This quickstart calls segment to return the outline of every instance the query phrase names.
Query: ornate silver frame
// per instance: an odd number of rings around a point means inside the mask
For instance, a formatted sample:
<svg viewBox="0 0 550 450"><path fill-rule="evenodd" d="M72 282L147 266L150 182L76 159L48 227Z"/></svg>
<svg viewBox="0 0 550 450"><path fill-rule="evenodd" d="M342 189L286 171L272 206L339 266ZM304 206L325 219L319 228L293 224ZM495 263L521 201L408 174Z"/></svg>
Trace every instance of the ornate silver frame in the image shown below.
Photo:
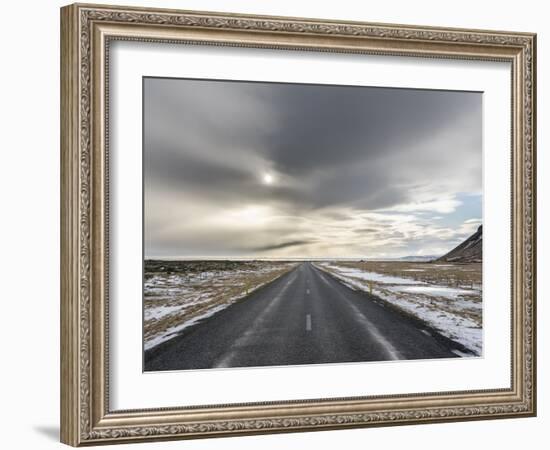
<svg viewBox="0 0 550 450"><path fill-rule="evenodd" d="M536 35L526 33L440 28L274 17L76 4L61 8L61 241L61 441L73 446L167 439L190 438L435 422L529 416L536 414L535 265L536 258L535 163L535 135ZM508 61L512 67L512 231L512 386L508 389L301 401L277 402L154 410L110 411L108 394L108 326L107 215L108 207L106 166L108 152L107 68L110 42L117 39L317 51Z"/></svg>

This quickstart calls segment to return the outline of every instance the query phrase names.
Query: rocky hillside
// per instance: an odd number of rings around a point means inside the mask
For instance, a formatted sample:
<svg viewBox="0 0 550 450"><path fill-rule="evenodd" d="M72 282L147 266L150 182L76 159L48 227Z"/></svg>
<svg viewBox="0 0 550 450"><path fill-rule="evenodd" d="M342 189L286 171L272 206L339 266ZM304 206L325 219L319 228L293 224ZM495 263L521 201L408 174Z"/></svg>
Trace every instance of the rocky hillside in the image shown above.
<svg viewBox="0 0 550 450"><path fill-rule="evenodd" d="M477 231L471 236L455 248L437 260L437 261L446 262L465 263L482 262L482 226L480 225Z"/></svg>

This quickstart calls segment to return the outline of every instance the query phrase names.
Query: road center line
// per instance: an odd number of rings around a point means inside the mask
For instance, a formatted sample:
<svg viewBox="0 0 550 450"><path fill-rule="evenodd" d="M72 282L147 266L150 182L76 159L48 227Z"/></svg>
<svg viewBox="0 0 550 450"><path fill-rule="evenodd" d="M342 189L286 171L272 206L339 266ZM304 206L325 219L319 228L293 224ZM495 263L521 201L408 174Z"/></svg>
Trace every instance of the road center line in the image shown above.
<svg viewBox="0 0 550 450"><path fill-rule="evenodd" d="M309 295L310 294L310 290L308 289L306 289L306 295Z"/></svg>
<svg viewBox="0 0 550 450"><path fill-rule="evenodd" d="M312 327L311 315L309 314L307 314L306 317L306 331L311 331Z"/></svg>

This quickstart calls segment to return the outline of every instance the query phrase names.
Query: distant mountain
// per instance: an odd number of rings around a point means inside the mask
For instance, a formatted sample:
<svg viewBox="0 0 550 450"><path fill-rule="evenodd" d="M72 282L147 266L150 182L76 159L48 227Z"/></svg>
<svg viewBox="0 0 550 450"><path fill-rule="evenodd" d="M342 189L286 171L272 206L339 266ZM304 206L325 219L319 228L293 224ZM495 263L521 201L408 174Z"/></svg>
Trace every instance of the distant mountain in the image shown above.
<svg viewBox="0 0 550 450"><path fill-rule="evenodd" d="M413 255L411 256L407 256L401 257L396 259L400 261L415 262L428 262L437 259L437 256L431 255L422 256L416 255L417 256Z"/></svg>
<svg viewBox="0 0 550 450"><path fill-rule="evenodd" d="M455 248L437 260L443 262L469 263L478 262L482 262L482 226L480 225L477 231L471 236Z"/></svg>

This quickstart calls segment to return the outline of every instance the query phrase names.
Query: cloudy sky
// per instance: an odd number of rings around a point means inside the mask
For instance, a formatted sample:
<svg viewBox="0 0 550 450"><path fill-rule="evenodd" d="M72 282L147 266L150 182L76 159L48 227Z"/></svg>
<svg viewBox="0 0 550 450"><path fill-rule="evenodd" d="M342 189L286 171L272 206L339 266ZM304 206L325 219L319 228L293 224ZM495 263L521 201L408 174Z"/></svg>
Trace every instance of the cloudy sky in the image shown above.
<svg viewBox="0 0 550 450"><path fill-rule="evenodd" d="M368 258L443 254L474 232L482 218L482 94L469 92L176 79L144 78L144 241L146 258L179 257L185 258L202 257L363 257Z"/></svg>

